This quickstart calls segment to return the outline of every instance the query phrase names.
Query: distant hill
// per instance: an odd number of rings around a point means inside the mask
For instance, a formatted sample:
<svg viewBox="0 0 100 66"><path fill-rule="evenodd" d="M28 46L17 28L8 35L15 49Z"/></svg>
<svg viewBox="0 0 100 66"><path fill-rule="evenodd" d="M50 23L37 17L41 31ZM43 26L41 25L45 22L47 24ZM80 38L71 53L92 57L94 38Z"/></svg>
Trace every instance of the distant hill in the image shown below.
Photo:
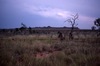
<svg viewBox="0 0 100 66"><path fill-rule="evenodd" d="M44 29L48 30L46 29L53 30L71 30L72 27L53 27L47 26L49 27L37 27L31 28L37 30L41 29L44 30L42 29L46 30ZM78 27L74 27L75 30L79 30L79 28Z"/></svg>

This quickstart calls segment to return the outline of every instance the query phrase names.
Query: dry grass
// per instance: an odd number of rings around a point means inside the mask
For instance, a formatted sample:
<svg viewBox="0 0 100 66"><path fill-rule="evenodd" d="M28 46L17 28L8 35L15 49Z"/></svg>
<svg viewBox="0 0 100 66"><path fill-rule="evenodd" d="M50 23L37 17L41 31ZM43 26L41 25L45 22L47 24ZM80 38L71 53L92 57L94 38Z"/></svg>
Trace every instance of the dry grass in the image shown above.
<svg viewBox="0 0 100 66"><path fill-rule="evenodd" d="M16 35L18 36L6 37L0 38L0 66L100 66L100 37L89 37L91 36L76 38L72 41L67 39L62 42L58 41L60 40L55 36L51 38L50 35L39 35L41 36L36 35L32 35L24 36L26 35L20 36L22 35Z"/></svg>

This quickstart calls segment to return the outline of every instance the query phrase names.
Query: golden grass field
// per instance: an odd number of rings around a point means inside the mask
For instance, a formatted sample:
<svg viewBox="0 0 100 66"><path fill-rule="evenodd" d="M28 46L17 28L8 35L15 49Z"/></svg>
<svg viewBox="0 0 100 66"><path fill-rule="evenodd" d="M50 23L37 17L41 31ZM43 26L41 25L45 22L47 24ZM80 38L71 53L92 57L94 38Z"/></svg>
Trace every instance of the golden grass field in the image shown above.
<svg viewBox="0 0 100 66"><path fill-rule="evenodd" d="M91 35L87 35L87 37L83 35L80 35L80 38L76 36L75 36L74 40L69 40L67 35L66 38L66 39L62 41L60 41L57 37L57 35L53 35L52 37L49 35L42 34L38 35L32 34L34 35L21 35L9 36L0 38L0 66L100 66L100 37L98 37Z"/></svg>

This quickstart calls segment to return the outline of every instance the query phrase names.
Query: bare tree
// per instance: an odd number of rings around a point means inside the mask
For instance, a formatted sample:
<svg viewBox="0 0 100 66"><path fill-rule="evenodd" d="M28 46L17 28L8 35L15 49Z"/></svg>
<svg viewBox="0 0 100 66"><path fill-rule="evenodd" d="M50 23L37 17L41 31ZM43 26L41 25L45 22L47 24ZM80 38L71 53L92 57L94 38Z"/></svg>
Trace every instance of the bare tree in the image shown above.
<svg viewBox="0 0 100 66"><path fill-rule="evenodd" d="M21 23L21 27L26 28L28 27L23 23Z"/></svg>
<svg viewBox="0 0 100 66"><path fill-rule="evenodd" d="M19 28L21 32L21 34L25 34L26 32L27 26L23 23L21 23L21 27Z"/></svg>
<svg viewBox="0 0 100 66"><path fill-rule="evenodd" d="M71 30L69 34L69 39L73 39L74 38L73 35L74 28L79 24L76 23L76 19L77 20L79 16L78 13L74 15L70 15L73 16L71 18L66 20L65 22L69 22L71 25Z"/></svg>

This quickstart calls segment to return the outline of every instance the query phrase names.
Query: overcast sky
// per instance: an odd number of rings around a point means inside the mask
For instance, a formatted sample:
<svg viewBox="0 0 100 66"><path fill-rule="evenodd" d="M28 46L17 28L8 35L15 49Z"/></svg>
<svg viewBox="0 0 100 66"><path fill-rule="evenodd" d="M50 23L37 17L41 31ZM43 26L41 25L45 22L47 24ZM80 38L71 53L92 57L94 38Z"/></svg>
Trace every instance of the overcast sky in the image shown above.
<svg viewBox="0 0 100 66"><path fill-rule="evenodd" d="M70 18L73 15L77 13L79 14L79 17L77 21L76 22L78 23L78 27L84 29L90 29L93 24L93 23L95 19L100 17L100 0L0 0L0 28L14 28L21 27L21 23L24 23L27 27L31 26L29 27L42 27L46 26L57 27L62 27L64 26L69 27L70 25L70 23L66 22L66 23L64 22L65 20Z"/></svg>

